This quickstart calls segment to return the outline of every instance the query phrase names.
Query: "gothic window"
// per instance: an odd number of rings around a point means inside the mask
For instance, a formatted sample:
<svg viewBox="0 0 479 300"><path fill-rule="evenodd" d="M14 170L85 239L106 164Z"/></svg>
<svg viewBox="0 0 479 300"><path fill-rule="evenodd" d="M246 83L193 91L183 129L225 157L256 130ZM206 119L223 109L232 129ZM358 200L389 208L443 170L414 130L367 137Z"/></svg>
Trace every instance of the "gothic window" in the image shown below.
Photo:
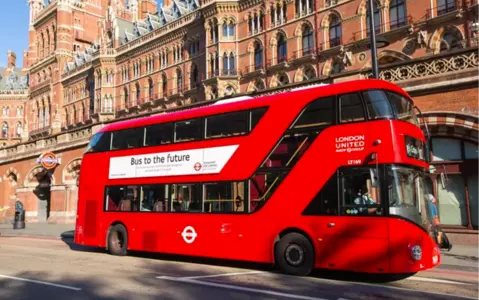
<svg viewBox="0 0 479 300"><path fill-rule="evenodd" d="M235 73L235 68L234 55L231 53L229 57L229 73L230 75L234 75Z"/></svg>
<svg viewBox="0 0 479 300"><path fill-rule="evenodd" d="M223 37L228 37L228 25L225 23L224 22L222 26L223 32Z"/></svg>
<svg viewBox="0 0 479 300"><path fill-rule="evenodd" d="M183 77L182 73L180 69L178 69L177 72L177 83L178 93L182 92L183 88Z"/></svg>
<svg viewBox="0 0 479 300"><path fill-rule="evenodd" d="M162 76L162 87L163 97L166 97L167 95L167 78L165 73L163 73Z"/></svg>
<svg viewBox="0 0 479 300"><path fill-rule="evenodd" d="M279 34L278 38L277 49L277 55L278 63L281 63L286 61L287 59L287 48L286 39L284 35L283 34Z"/></svg>
<svg viewBox="0 0 479 300"><path fill-rule="evenodd" d="M135 87L136 91L136 100L138 104L140 101L140 94L141 92L139 83L136 83Z"/></svg>
<svg viewBox="0 0 479 300"><path fill-rule="evenodd" d="M191 88L196 88L199 81L198 74L198 70L196 66L197 65L193 65L190 80Z"/></svg>
<svg viewBox="0 0 479 300"><path fill-rule="evenodd" d="M330 47L335 47L340 45L341 44L341 40L342 32L341 23L337 15L331 15L330 17L329 32L329 39Z"/></svg>
<svg viewBox="0 0 479 300"><path fill-rule="evenodd" d="M228 64L228 57L227 53L224 53L223 56L223 73L224 75L228 74L228 69L229 71Z"/></svg>
<svg viewBox="0 0 479 300"><path fill-rule="evenodd" d="M16 131L17 137L21 137L23 128L22 125L22 124L23 123L19 122L18 121Z"/></svg>
<svg viewBox="0 0 479 300"><path fill-rule="evenodd" d="M128 89L125 87L123 91L124 95L124 104L125 108L129 106L129 96Z"/></svg>
<svg viewBox="0 0 479 300"><path fill-rule="evenodd" d="M148 96L151 98L153 98L154 87L152 79L150 78L148 81L149 88L149 92Z"/></svg>
<svg viewBox="0 0 479 300"><path fill-rule="evenodd" d="M314 50L313 37L313 33L311 27L307 25L305 25L303 29L302 36L302 42L303 56L312 54Z"/></svg>
<svg viewBox="0 0 479 300"><path fill-rule="evenodd" d="M7 138L8 136L8 128L9 130L7 122L4 122L2 126L2 136L3 138Z"/></svg>
<svg viewBox="0 0 479 300"><path fill-rule="evenodd" d="M229 25L228 23L228 36L230 37L234 37L234 24L230 23Z"/></svg>
<svg viewBox="0 0 479 300"><path fill-rule="evenodd" d="M389 7L390 27L390 29L393 29L406 25L406 7L405 0L391 0Z"/></svg>
<svg viewBox="0 0 479 300"><path fill-rule="evenodd" d="M381 32L381 21L380 10L379 10L377 2L374 0L373 1L373 8L374 14L373 12L374 19L375 33L378 34ZM366 15L366 19L367 33L368 37L370 33L370 25L369 21L370 15L369 9L368 9Z"/></svg>
<svg viewBox="0 0 479 300"><path fill-rule="evenodd" d="M263 67L263 49L261 45L257 40L254 45L254 62L255 70L260 69Z"/></svg>

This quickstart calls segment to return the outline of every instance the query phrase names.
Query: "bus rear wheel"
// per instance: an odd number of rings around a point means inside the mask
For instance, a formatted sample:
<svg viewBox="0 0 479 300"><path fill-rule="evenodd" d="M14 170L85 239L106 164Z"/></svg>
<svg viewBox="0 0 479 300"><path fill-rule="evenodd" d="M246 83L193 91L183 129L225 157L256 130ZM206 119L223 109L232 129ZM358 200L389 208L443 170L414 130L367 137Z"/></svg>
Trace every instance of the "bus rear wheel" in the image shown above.
<svg viewBox="0 0 479 300"><path fill-rule="evenodd" d="M314 267L314 248L310 242L303 234L297 233L289 233L282 237L275 247L275 261L282 272L291 275L306 276L310 274Z"/></svg>
<svg viewBox="0 0 479 300"><path fill-rule="evenodd" d="M127 255L128 236L126 228L122 224L118 224L111 227L109 231L108 238L108 250L112 255L123 256Z"/></svg>

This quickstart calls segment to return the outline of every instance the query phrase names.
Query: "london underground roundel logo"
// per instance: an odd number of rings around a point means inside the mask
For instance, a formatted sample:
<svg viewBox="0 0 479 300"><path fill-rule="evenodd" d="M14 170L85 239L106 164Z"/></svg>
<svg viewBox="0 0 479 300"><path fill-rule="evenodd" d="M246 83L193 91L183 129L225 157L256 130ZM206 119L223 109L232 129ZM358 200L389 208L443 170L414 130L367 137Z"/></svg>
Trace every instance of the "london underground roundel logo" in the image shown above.
<svg viewBox="0 0 479 300"><path fill-rule="evenodd" d="M56 155L50 152L46 152L41 154L37 161L45 168L48 169L52 169L56 167L58 163L58 159L57 159Z"/></svg>
<svg viewBox="0 0 479 300"><path fill-rule="evenodd" d="M202 167L201 163L197 162L196 164L195 162L194 168L196 171L200 171Z"/></svg>
<svg viewBox="0 0 479 300"><path fill-rule="evenodd" d="M194 242L197 236L197 234L195 230L192 226L186 226L181 234L183 238L186 243L190 244Z"/></svg>

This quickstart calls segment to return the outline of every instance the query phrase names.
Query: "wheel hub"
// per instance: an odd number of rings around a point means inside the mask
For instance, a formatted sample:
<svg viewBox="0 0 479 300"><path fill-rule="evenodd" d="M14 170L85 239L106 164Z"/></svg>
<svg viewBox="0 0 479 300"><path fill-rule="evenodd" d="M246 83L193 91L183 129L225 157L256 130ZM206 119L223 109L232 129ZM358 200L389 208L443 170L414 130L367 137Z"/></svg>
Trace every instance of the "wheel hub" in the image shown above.
<svg viewBox="0 0 479 300"><path fill-rule="evenodd" d="M304 250L299 246L295 244L291 244L286 248L285 255L286 260L290 265L297 266L304 262Z"/></svg>

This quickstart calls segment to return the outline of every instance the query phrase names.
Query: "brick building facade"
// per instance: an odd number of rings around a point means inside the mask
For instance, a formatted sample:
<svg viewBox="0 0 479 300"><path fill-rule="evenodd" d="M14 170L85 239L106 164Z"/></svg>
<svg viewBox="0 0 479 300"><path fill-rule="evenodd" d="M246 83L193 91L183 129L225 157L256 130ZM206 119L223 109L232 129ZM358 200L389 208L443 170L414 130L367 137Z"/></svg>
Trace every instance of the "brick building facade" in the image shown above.
<svg viewBox="0 0 479 300"><path fill-rule="evenodd" d="M216 99L243 94L257 95L280 92L295 86L320 82L331 83L371 76L367 0L312 0L240 1L190 0L164 1L160 8L154 0L101 0L55 0L44 6L41 0L30 0L30 19L29 48L25 56L24 72L29 76L28 87L17 102L25 105L27 134L21 142L0 149L0 207L12 207L17 198L26 205L28 220L73 223L76 209L76 183L83 150L92 134L106 122L204 105ZM375 29L377 36L390 42L387 47L377 50L381 78L397 83L409 92L422 112L433 136L432 147L435 169L430 182L434 195L438 198L441 221L451 231L477 233L478 58L478 21L476 0L378 0L374 8ZM37 157L48 150L62 160L54 170L47 170L37 163ZM0 221L11 219L13 208L0 210ZM3 98L0 90L0 108Z"/></svg>

